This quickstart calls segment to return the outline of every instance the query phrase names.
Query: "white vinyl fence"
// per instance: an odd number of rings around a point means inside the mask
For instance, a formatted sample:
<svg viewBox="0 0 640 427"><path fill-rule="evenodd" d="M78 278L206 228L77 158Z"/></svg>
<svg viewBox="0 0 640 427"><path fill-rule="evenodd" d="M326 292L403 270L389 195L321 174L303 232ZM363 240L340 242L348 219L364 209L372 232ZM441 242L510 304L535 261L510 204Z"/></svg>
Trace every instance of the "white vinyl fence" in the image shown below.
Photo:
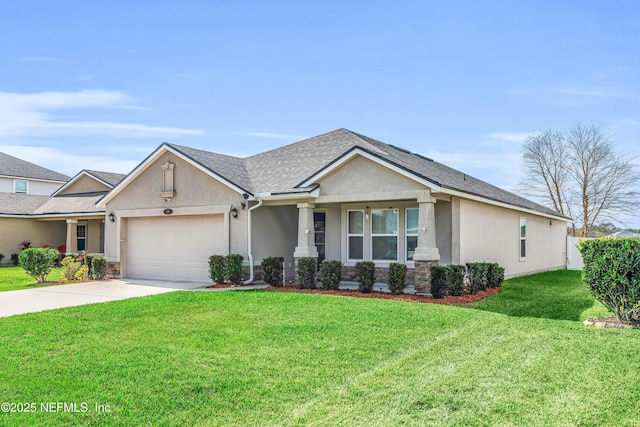
<svg viewBox="0 0 640 427"><path fill-rule="evenodd" d="M592 240L592 238L575 237L567 236L567 269L572 270L582 270L583 266L584 266L581 255L579 251L577 246L581 240Z"/></svg>

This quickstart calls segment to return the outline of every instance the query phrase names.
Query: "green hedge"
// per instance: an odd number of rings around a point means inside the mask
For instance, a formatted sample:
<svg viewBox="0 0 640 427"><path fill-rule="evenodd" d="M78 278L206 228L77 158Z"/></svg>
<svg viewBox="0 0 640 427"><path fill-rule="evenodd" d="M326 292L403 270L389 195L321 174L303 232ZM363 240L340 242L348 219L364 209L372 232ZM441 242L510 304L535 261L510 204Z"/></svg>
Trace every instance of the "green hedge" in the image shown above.
<svg viewBox="0 0 640 427"><path fill-rule="evenodd" d="M612 311L622 323L640 325L640 238L602 238L600 239L582 241L579 245L584 264L583 273L583 280L589 287L593 296Z"/></svg>
<svg viewBox="0 0 640 427"><path fill-rule="evenodd" d="M283 286L283 269L284 257L268 257L263 259L261 264L262 274L262 280L267 283L273 286L279 287Z"/></svg>
<svg viewBox="0 0 640 427"><path fill-rule="evenodd" d="M460 296L464 294L465 288L465 284L464 282L466 274L466 267L463 265L450 264L452 265L447 265L448 271L448 278L447 293L452 296Z"/></svg>
<svg viewBox="0 0 640 427"><path fill-rule="evenodd" d="M323 260L320 265L320 272L322 275L322 285L323 289L332 290L338 290L341 279L342 273L342 269L343 265L340 261L336 260Z"/></svg>
<svg viewBox="0 0 640 427"><path fill-rule="evenodd" d="M405 289L407 285L406 280L407 271L407 267L405 264L397 263L389 263L388 286L392 294L403 294Z"/></svg>
<svg viewBox="0 0 640 427"><path fill-rule="evenodd" d="M317 263L317 259L313 257L302 257L297 260L298 287L301 289L316 289L315 276Z"/></svg>
<svg viewBox="0 0 640 427"><path fill-rule="evenodd" d="M431 281L431 294L434 298L439 299L444 298L447 294L448 278L449 274L449 270L447 266L439 265L434 265L430 267Z"/></svg>
<svg viewBox="0 0 640 427"><path fill-rule="evenodd" d="M361 293L371 293L375 282L375 266L374 262L370 261L358 261L355 266L356 280L360 283L358 288Z"/></svg>

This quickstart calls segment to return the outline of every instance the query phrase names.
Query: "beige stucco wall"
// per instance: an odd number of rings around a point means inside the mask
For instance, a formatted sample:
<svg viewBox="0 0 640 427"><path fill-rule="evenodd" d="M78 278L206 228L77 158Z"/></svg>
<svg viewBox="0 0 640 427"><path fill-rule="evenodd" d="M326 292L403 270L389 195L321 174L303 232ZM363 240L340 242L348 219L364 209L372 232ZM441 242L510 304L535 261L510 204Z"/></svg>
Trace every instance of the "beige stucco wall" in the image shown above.
<svg viewBox="0 0 640 427"><path fill-rule="evenodd" d="M264 258L282 256L285 260L285 273L288 278L294 276L294 261L293 254L297 243L298 209L294 204L293 206L263 206L252 211L252 239L254 261L255 265L259 265Z"/></svg>
<svg viewBox="0 0 640 427"><path fill-rule="evenodd" d="M460 199L460 263L479 261L496 262L505 267L505 277L511 277L542 271L562 268L566 267L566 222L508 209L468 200ZM521 260L519 255L520 235L520 218L527 218L527 259Z"/></svg>
<svg viewBox="0 0 640 427"><path fill-rule="evenodd" d="M418 190L424 190L425 188L422 184L401 175L368 159L360 156L356 156L336 170L320 180L320 195L333 195L364 194Z"/></svg>
<svg viewBox="0 0 640 427"><path fill-rule="evenodd" d="M32 246L37 247L48 245L54 248L64 244L66 240L66 223L63 221L37 221L33 219L19 218L10 218L2 217L0 220L0 253L6 255L2 264L10 264L10 259L11 253L19 253L18 244L24 240L31 240Z"/></svg>
<svg viewBox="0 0 640 427"><path fill-rule="evenodd" d="M163 216L163 209L170 208L174 210L174 215L187 214L207 214L228 212L231 204L238 208L238 218L229 218L230 252L242 254L247 259L247 209L241 210L240 203L243 199L242 195L170 152L166 152L147 168L107 203L106 214L114 213L117 219L115 222L107 221L105 225L105 255L109 261L120 261L119 240L126 237L126 216ZM174 180L175 196L168 202L161 197L163 178L161 166L166 161L174 163Z"/></svg>
<svg viewBox="0 0 640 427"><path fill-rule="evenodd" d="M64 190L60 195L71 194L78 194L92 192L108 191L110 188L104 184L88 176L84 175L79 178L79 179Z"/></svg>

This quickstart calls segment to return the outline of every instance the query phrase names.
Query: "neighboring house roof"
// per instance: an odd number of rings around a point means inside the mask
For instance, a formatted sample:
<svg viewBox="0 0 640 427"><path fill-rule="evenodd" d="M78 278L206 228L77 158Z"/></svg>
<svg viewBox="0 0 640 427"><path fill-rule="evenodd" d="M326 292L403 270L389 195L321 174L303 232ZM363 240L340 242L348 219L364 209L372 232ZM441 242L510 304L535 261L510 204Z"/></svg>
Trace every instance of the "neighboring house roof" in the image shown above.
<svg viewBox="0 0 640 427"><path fill-rule="evenodd" d="M63 214L104 212L104 210L96 208L96 202L106 194L106 192L97 192L95 193L85 193L77 195L63 195L50 198L31 212L34 215L50 215Z"/></svg>
<svg viewBox="0 0 640 427"><path fill-rule="evenodd" d="M71 178L65 175L17 158L0 152L0 175L21 178L44 180L60 182L66 182Z"/></svg>
<svg viewBox="0 0 640 427"><path fill-rule="evenodd" d="M110 189L119 183L126 175L122 174L108 172L83 169L66 183L57 190L53 195L54 197L59 195L72 186L83 177L87 176L101 183Z"/></svg>
<svg viewBox="0 0 640 427"><path fill-rule="evenodd" d="M235 184L250 193L296 193L311 187L308 181L330 167L353 150L359 149L418 178L430 182L448 192L453 193L458 192L550 215L567 218L553 210L461 172L428 158L345 129L339 129L334 131L243 159L168 143L163 144L171 147L228 181Z"/></svg>
<svg viewBox="0 0 640 427"><path fill-rule="evenodd" d="M30 215L38 208L52 198L50 196L22 194L6 193L0 193L0 215Z"/></svg>

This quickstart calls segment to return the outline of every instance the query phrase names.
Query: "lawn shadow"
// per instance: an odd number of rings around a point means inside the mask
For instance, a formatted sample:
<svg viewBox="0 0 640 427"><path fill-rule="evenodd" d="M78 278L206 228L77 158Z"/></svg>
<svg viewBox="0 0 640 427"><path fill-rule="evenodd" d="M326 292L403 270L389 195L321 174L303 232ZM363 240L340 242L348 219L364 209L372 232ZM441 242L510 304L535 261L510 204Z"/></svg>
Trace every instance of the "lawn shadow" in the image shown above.
<svg viewBox="0 0 640 427"><path fill-rule="evenodd" d="M566 320L577 321L584 320L585 313L601 312L601 305L597 304L594 298L581 280L580 272L563 270L511 279L505 282L499 293L479 302L477 309L480 310L494 312L516 317L528 317L558 320Z"/></svg>

